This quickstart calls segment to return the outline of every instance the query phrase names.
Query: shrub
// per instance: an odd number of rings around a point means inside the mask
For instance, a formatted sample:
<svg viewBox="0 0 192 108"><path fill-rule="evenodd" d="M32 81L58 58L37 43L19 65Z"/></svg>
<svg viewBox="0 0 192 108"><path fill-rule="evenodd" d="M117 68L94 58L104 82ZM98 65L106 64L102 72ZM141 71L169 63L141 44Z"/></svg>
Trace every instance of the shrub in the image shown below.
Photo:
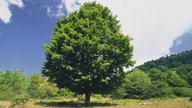
<svg viewBox="0 0 192 108"><path fill-rule="evenodd" d="M188 85L187 81L185 81L182 77L181 79L180 75L178 75L176 71L168 71L168 76L167 81L170 87L189 87L189 83Z"/></svg>
<svg viewBox="0 0 192 108"><path fill-rule="evenodd" d="M112 93L111 96L113 98L120 99L124 98L139 99L149 99L151 81L150 77L144 72L138 69L136 69L131 72L132 73L127 73L126 78L125 76L124 83L118 88L117 89L117 90Z"/></svg>
<svg viewBox="0 0 192 108"><path fill-rule="evenodd" d="M149 95L150 92L149 91L151 83L151 80L149 76L144 72L138 69L133 70L130 74L127 74L125 81L125 83L123 85L125 89L126 93L125 91L126 94L124 95L126 95L125 98L140 99L146 99L150 98Z"/></svg>
<svg viewBox="0 0 192 108"><path fill-rule="evenodd" d="M12 104L12 106L25 104L29 99L29 96L26 94L21 94L19 95L18 95L14 98L13 99L11 102Z"/></svg>
<svg viewBox="0 0 192 108"><path fill-rule="evenodd" d="M99 100L103 98L104 97L100 94L93 94L92 96L97 99L99 99Z"/></svg>
<svg viewBox="0 0 192 108"><path fill-rule="evenodd" d="M150 94L149 94L151 98L160 97L164 97L162 98L167 97L172 97L172 90L171 89L166 82L158 81L153 81L150 87L150 91L149 89Z"/></svg>
<svg viewBox="0 0 192 108"><path fill-rule="evenodd" d="M40 96L39 86L43 79L40 75L41 74L36 73L34 74L32 74L32 75L28 77L28 86L27 91L31 99L32 98L40 98L41 94Z"/></svg>
<svg viewBox="0 0 192 108"><path fill-rule="evenodd" d="M0 100L4 100L3 101L7 100L11 100L15 95L13 92L9 91L1 91L0 94Z"/></svg>
<svg viewBox="0 0 192 108"><path fill-rule="evenodd" d="M114 99L121 99L125 98L126 94L127 95L125 87L121 86L123 87L119 87L118 89L114 90L115 91L111 93L110 97Z"/></svg>
<svg viewBox="0 0 192 108"><path fill-rule="evenodd" d="M28 86L27 91L30 97L33 98L40 98L42 99L47 98L51 98L57 96L58 96L58 92L59 90L57 86L58 85L54 83L49 81L48 78L49 77L45 77L39 76L41 75L37 73L35 74L34 74L29 77L28 78L28 84L29 82Z"/></svg>
<svg viewBox="0 0 192 108"><path fill-rule="evenodd" d="M85 99L86 98L82 95L77 95L77 100L81 102L83 102Z"/></svg>
<svg viewBox="0 0 192 108"><path fill-rule="evenodd" d="M62 88L60 89L59 90L59 96L66 97L73 97L75 93L66 88Z"/></svg>
<svg viewBox="0 0 192 108"><path fill-rule="evenodd" d="M172 89L174 95L175 94L176 96L183 97L188 97L192 96L192 88L191 88L177 87Z"/></svg>
<svg viewBox="0 0 192 108"><path fill-rule="evenodd" d="M51 98L57 96L58 94L59 88L58 90L57 84L50 82L49 82L47 77L43 78L38 87L39 95L39 97L43 99L44 98Z"/></svg>
<svg viewBox="0 0 192 108"><path fill-rule="evenodd" d="M5 71L7 72L0 72L0 100L11 100L13 98L18 94L20 94L26 90L27 83L26 81L26 77L24 76L22 71L17 70L13 72L9 70Z"/></svg>

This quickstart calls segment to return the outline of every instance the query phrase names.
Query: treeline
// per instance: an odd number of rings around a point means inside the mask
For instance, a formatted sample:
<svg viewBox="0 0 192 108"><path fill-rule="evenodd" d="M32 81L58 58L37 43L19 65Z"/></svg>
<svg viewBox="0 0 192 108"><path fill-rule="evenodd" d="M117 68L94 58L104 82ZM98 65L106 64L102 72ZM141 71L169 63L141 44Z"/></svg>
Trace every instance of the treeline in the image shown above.
<svg viewBox="0 0 192 108"><path fill-rule="evenodd" d="M116 90L107 96L111 96L112 98L131 99L144 99L166 97L192 97L192 51L187 51L179 54L172 55L155 60L147 62L143 65L137 67L131 71L126 73L125 77L122 84ZM48 80L48 77L42 77L39 73L35 73L29 76L25 76L22 71L18 70L14 71L7 70L6 72L0 71L0 100L6 100L10 101L14 104L21 104L27 102L30 98L37 99L42 99L60 97L73 97L78 95L65 88L58 88L56 84Z"/></svg>
<svg viewBox="0 0 192 108"><path fill-rule="evenodd" d="M138 68L144 71L148 71L152 69L153 68L155 68L162 72L167 72L167 70L175 71L178 75L182 78L191 86L192 86L192 49L191 51L187 51L177 54L173 54L169 56L163 57L159 58L161 59L154 60L144 63L145 64L137 67Z"/></svg>
<svg viewBox="0 0 192 108"><path fill-rule="evenodd" d="M183 97L187 97L192 96L192 51L188 51L178 54L174 54L169 56L158 58L160 59L150 61L145 63L142 65L137 67L126 75L125 80L122 86L118 88L118 89L113 95L113 97L124 98L144 99L160 97L177 97L175 96Z"/></svg>
<svg viewBox="0 0 192 108"><path fill-rule="evenodd" d="M116 98L143 99L166 97L177 97L175 96L182 97L188 97L192 96L192 89L188 82L182 78L181 77L180 75L175 72L177 71L168 70L163 72L155 68L153 68L148 71L143 71L139 69L135 69L126 75L126 77L123 84L112 94L112 97Z"/></svg>
<svg viewBox="0 0 192 108"><path fill-rule="evenodd" d="M43 77L38 73L33 74L29 76L28 77L24 75L22 71L19 70L13 71L8 70L4 72L2 71L0 71L0 100L4 100L11 101L13 105L16 104L22 104L26 102L31 98L36 99L40 99L51 98L60 96L61 97L71 97L75 94L74 93L65 88L59 89L55 83L49 82L47 77Z"/></svg>

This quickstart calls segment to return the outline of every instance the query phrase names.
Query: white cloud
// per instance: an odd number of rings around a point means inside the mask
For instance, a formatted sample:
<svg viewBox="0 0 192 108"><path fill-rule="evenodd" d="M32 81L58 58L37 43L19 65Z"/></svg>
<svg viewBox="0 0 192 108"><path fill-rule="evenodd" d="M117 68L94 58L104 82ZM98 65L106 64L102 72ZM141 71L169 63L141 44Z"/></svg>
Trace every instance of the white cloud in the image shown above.
<svg viewBox="0 0 192 108"><path fill-rule="evenodd" d="M66 8L68 12L69 13L73 12L75 10L79 9L80 5L78 0L62 0L63 2L64 3L65 3Z"/></svg>
<svg viewBox="0 0 192 108"><path fill-rule="evenodd" d="M62 0L56 7L50 6L45 7L47 8L47 12L48 16L57 18L61 17L65 15L65 4L62 3Z"/></svg>
<svg viewBox="0 0 192 108"><path fill-rule="evenodd" d="M0 7L0 19L5 23L9 23L10 22L11 14L11 13L8 7L8 3L7 2L3 0L2 2L1 0Z"/></svg>
<svg viewBox="0 0 192 108"><path fill-rule="evenodd" d="M78 0L60 0L60 1L56 7L51 6L47 6L47 10L48 16L57 18L62 17L65 15L67 15L76 10L79 9L80 5Z"/></svg>
<svg viewBox="0 0 192 108"><path fill-rule="evenodd" d="M191 14L192 6L192 1L190 0L112 0L114 1L108 0L95 0L105 6L109 7L113 13L113 14L117 15L121 25L122 25L122 29L123 33L130 35L133 39L132 43L134 46L134 59L136 59L137 63L137 65L149 60L155 59L159 57L170 53L169 49L172 45L174 39L180 35L184 31L189 27L192 25L192 12ZM66 6L73 7L73 5L69 5L75 3L76 0L65 0L67 1L71 1ZM93 0L80 0L78 1L82 3L88 1L95 1ZM68 8L70 10L75 9L77 8Z"/></svg>
<svg viewBox="0 0 192 108"><path fill-rule="evenodd" d="M16 5L21 8L24 6L22 0L6 0L9 4Z"/></svg>
<svg viewBox="0 0 192 108"><path fill-rule="evenodd" d="M1 0L0 5L0 20L4 22L5 23L9 23L11 19L12 14L10 9L9 9L11 5L15 5L21 8L25 5L23 4L22 0Z"/></svg>

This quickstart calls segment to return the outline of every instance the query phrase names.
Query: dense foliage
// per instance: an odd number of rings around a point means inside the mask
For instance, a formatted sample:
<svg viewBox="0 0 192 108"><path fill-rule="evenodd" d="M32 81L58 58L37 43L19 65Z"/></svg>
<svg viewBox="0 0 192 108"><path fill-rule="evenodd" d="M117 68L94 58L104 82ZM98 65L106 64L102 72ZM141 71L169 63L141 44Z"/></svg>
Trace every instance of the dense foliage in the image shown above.
<svg viewBox="0 0 192 108"><path fill-rule="evenodd" d="M23 74L23 72L19 70L13 71L8 70L4 72L2 71L0 71L0 100L6 100L11 101L13 105L19 104L23 104L29 100L29 98L39 99L52 98L58 96L64 97L63 96L67 97L71 96L70 97L74 96L74 93L65 88L61 89L59 89L55 83L49 82L47 77L43 77L36 73L31 75L27 77Z"/></svg>
<svg viewBox="0 0 192 108"><path fill-rule="evenodd" d="M59 88L66 87L75 92L81 94L85 94L86 98L86 104L90 104L90 95L93 93L108 93L113 90L113 88L117 87L124 77L124 73L123 68L128 67L133 65L134 61L131 60L133 48L130 44L131 38L121 33L120 27L119 23L108 8L96 3L95 1L90 3L86 3L77 11L71 14L63 19L59 19L56 26L55 25L54 34L50 41L49 45L45 45L46 62L45 62L43 70L43 75L47 76L53 81L58 84Z"/></svg>
<svg viewBox="0 0 192 108"><path fill-rule="evenodd" d="M180 77L186 81L187 81L188 84L192 86L192 49L191 51L187 51L177 54L173 54L169 56L158 58L160 59L150 61L145 63L143 63L145 64L137 67L138 68L144 71L149 71L153 68L155 68L162 72L164 72L168 70L170 70L176 72L175 74L178 74L179 76Z"/></svg>
<svg viewBox="0 0 192 108"><path fill-rule="evenodd" d="M142 65L137 67L126 75L124 84L116 91L112 95L112 97L119 98L128 98L145 99L157 97L173 97L177 96L182 97L187 97L192 96L192 51L188 51L181 53L168 56L160 58L161 59L154 60L147 62Z"/></svg>

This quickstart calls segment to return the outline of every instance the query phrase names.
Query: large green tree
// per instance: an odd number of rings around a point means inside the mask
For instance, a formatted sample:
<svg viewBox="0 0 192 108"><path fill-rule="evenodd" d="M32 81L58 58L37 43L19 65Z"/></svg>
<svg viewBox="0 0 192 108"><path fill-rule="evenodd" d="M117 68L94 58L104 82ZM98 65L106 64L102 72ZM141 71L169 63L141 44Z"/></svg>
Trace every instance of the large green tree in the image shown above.
<svg viewBox="0 0 192 108"><path fill-rule="evenodd" d="M132 55L133 47L130 43L131 39L129 36L125 35L121 32L119 22L116 18L116 16L113 16L111 12L108 8L96 3L95 1L90 3L85 3L79 10L72 13L67 17L58 20L54 30L54 34L50 41L50 43L44 46L45 50L46 58L46 62L44 63L43 72L42 70L43 75L50 77L50 79L57 83L60 88L66 87L75 92L85 94L85 100L86 104L90 104L90 97L92 93L109 93L113 88L117 87L122 80L125 74L123 70L126 67L132 66L135 62L131 59Z"/></svg>

